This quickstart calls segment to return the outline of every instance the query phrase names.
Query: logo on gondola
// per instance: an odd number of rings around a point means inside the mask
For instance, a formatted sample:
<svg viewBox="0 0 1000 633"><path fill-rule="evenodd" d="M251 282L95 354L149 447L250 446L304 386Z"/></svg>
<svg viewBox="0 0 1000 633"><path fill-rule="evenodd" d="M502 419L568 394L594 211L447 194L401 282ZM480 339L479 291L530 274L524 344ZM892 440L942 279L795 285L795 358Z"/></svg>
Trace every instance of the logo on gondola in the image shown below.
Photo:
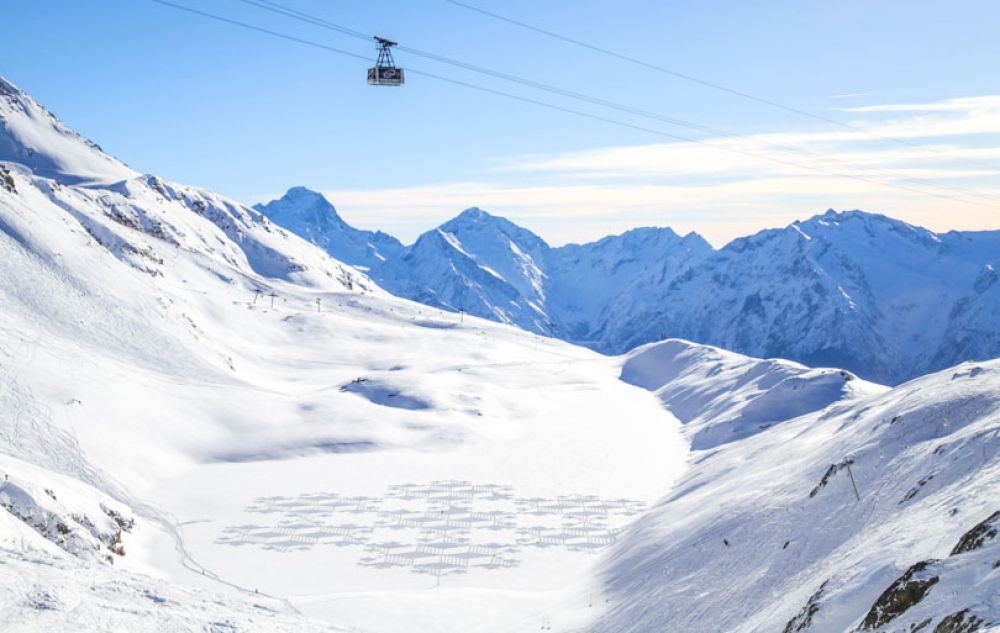
<svg viewBox="0 0 1000 633"><path fill-rule="evenodd" d="M382 69L382 74L384 78L393 78L397 75L396 69L390 69Z"/></svg>

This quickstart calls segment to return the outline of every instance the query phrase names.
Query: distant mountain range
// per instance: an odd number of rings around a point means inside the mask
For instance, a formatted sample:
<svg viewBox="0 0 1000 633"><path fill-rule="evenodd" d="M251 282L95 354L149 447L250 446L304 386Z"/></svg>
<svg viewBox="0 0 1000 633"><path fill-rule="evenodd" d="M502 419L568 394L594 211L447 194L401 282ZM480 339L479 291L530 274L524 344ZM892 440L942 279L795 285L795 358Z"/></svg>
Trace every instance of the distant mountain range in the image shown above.
<svg viewBox="0 0 1000 633"><path fill-rule="evenodd" d="M669 228L641 228L586 244L551 247L539 236L507 220L474 207L421 236L409 247L386 233L358 230L347 224L321 194L297 186L280 199L254 207L277 224L317 244L339 260L363 269L388 292L448 310L459 310L616 354L641 344L674 336L755 356L789 358L806 364L844 367L868 379L891 384L962 362L1000 356L1000 286L996 269L1000 261L1000 231L935 233L885 216L856 211L824 213L802 222L740 238L717 250L695 232L682 237Z"/></svg>

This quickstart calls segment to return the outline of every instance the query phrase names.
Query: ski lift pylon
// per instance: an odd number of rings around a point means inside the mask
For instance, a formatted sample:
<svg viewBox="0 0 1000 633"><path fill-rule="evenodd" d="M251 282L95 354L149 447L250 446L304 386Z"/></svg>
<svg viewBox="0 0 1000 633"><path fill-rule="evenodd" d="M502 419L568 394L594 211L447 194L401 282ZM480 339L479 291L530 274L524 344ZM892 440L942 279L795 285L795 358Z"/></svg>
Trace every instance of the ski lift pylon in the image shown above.
<svg viewBox="0 0 1000 633"><path fill-rule="evenodd" d="M378 56L376 66L368 69L368 84L378 86L401 86L404 82L404 70L396 67L390 49L398 43L375 35L374 39L377 43Z"/></svg>

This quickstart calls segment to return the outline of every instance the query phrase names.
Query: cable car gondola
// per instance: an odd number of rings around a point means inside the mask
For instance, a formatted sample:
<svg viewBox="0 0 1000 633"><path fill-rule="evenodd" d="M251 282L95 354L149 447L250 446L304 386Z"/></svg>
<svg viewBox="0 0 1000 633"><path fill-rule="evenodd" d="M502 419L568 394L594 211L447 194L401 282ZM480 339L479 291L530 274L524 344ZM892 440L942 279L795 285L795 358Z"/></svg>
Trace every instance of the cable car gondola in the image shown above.
<svg viewBox="0 0 1000 633"><path fill-rule="evenodd" d="M374 38L378 44L378 59L375 67L368 69L368 84L378 86L401 86L404 82L404 74L403 69L396 67L391 53L390 48L398 43L376 36Z"/></svg>

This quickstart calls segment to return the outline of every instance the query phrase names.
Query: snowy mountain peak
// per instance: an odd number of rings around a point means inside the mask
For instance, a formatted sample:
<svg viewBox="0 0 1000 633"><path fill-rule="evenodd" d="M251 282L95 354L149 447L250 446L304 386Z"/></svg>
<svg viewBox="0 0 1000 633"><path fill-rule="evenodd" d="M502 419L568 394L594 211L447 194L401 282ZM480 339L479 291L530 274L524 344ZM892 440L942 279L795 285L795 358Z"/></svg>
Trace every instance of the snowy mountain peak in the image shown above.
<svg viewBox="0 0 1000 633"><path fill-rule="evenodd" d="M492 214L478 207L472 207L465 210L457 216L441 225L440 229L453 234L474 234L492 239L500 239L506 247L506 240L512 240L517 243L522 250L530 250L538 248L548 248L547 244L537 235L503 217Z"/></svg>
<svg viewBox="0 0 1000 633"><path fill-rule="evenodd" d="M312 205L313 208L327 211L336 216L336 211L334 206L322 193L315 191L303 186L293 186L277 201L283 203L291 209L291 204L304 205ZM262 205L255 205L256 208Z"/></svg>
<svg viewBox="0 0 1000 633"><path fill-rule="evenodd" d="M482 222L497 217L478 207L471 207L462 211L457 217L458 218L470 221Z"/></svg>
<svg viewBox="0 0 1000 633"><path fill-rule="evenodd" d="M868 220L866 219L890 220L886 216L872 213L856 209L839 211L829 207L824 213L816 215L804 221L798 221L792 224L804 224L819 221L830 223L839 223L853 219Z"/></svg>
<svg viewBox="0 0 1000 633"><path fill-rule="evenodd" d="M941 237L929 230L885 215L858 210L836 211L831 209L821 215L815 216L805 221L793 223L792 227L796 227L806 232L821 233L829 235L837 234L846 237L873 239L887 237L891 239L917 243L925 247L937 248L941 242Z"/></svg>
<svg viewBox="0 0 1000 633"><path fill-rule="evenodd" d="M237 278L258 290L280 280L321 289L368 289L368 281L292 233L279 230L260 213L222 196L135 172L68 127L36 101L5 79L0 86L0 162L4 162L0 194L11 194L0 199L0 237L9 234L27 250L40 256L49 248L53 226L65 227L87 237L87 247L77 253L81 267L97 267L100 259L112 265L124 264L137 274L159 279L169 272L167 261L181 252L198 259L202 267L236 283ZM70 245L63 245L56 251L63 264L69 262ZM43 228L39 221L47 213L53 224Z"/></svg>
<svg viewBox="0 0 1000 633"><path fill-rule="evenodd" d="M824 213L816 215L803 222L796 222L796 224L803 223L807 223L819 220L830 222L841 222L853 219L867 220L890 221L895 221L884 215L856 209L838 211L838 210L829 207Z"/></svg>
<svg viewBox="0 0 1000 633"><path fill-rule="evenodd" d="M855 209L839 211L831 208L820 214L815 215L805 220L795 221L790 226L806 227L821 226L832 228L838 227L848 223L857 223L869 225L886 224L893 224L905 225L907 224L884 215Z"/></svg>
<svg viewBox="0 0 1000 633"><path fill-rule="evenodd" d="M723 248L719 253L744 254L750 257L754 253L766 248L774 248L778 245L785 250L799 250L804 242L810 241L812 237L809 232L810 228L799 222L795 222L782 229L766 229L752 235L736 238Z"/></svg>
<svg viewBox="0 0 1000 633"><path fill-rule="evenodd" d="M319 246L340 261L367 270L380 265L388 258L399 256L404 246L393 237L379 231L375 232L356 229L347 224L339 215L334 207L323 194L301 186L297 186L289 189L283 197L265 204L256 204L254 209L267 216L271 221Z"/></svg>
<svg viewBox="0 0 1000 633"><path fill-rule="evenodd" d="M11 83L0 74L0 95L7 96L19 96L25 94L18 87Z"/></svg>
<svg viewBox="0 0 1000 633"><path fill-rule="evenodd" d="M323 194L301 186L291 187L280 199L272 201L266 205L256 204L253 208L267 215L271 220L280 225L293 219L304 220L320 225L333 224L344 224L334 207Z"/></svg>
<svg viewBox="0 0 1000 633"><path fill-rule="evenodd" d="M683 238L672 229L668 227L638 227L626 231L618 235L611 235L591 243L582 245L566 245L568 249L589 247L604 248L613 245L617 248L631 247L659 243L677 243L688 237L695 239L702 239L697 234L692 232Z"/></svg>
<svg viewBox="0 0 1000 633"><path fill-rule="evenodd" d="M287 200L315 200L329 203L323 194L310 189L304 186L294 186L289 188L282 199Z"/></svg>
<svg viewBox="0 0 1000 633"><path fill-rule="evenodd" d="M116 159L104 153L99 146L73 131L18 87L0 76L0 160L22 164L38 175L56 180L64 184L108 184L133 178L140 175Z"/></svg>
<svg viewBox="0 0 1000 633"><path fill-rule="evenodd" d="M453 218L443 223L440 227L446 230L449 230L461 227L476 227L480 229L487 227L492 227L502 225L509 222L506 219L492 214L478 207L471 207L464 210Z"/></svg>

